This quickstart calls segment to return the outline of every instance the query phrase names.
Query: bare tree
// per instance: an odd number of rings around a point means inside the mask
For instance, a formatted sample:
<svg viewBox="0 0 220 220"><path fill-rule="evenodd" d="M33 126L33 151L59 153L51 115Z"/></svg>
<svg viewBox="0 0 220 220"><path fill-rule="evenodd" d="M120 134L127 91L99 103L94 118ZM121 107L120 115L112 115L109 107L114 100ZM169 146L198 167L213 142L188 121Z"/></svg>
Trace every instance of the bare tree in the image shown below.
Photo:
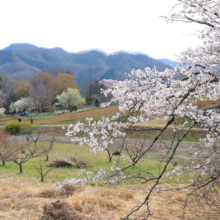
<svg viewBox="0 0 220 220"><path fill-rule="evenodd" d="M137 139L133 145L132 143L132 145L129 149L128 142L126 139L125 145L125 149L127 153L127 154L130 158L132 161L132 165L133 163L135 167L135 163L134 162L138 159L139 155L141 155L143 153L145 140L142 141L141 145L138 145L138 141L139 142Z"/></svg>
<svg viewBox="0 0 220 220"><path fill-rule="evenodd" d="M43 136L46 132L47 129L43 127L38 127L36 130L26 137L28 143L29 141L34 142L35 147L39 147L43 150L45 155L46 155L46 161L50 160L49 159L49 152L52 150L56 140L55 134L56 136L56 130L55 128L51 131L48 133L47 131L47 137ZM42 140L44 141L39 143L40 138L45 138Z"/></svg>
<svg viewBox="0 0 220 220"><path fill-rule="evenodd" d="M1 73L3 81L2 79L2 83L3 89L2 91L4 95L4 101L5 99L4 106L7 111L9 110L9 107L12 101L13 102L17 100L13 97L13 93L15 89L14 86L14 82L13 84L14 79L7 74Z"/></svg>
<svg viewBox="0 0 220 220"><path fill-rule="evenodd" d="M44 153L46 156L46 161L50 160L49 159L49 153L53 148L56 138L55 137L55 133L53 133L47 137L47 142L42 144L41 145L42 150L43 148Z"/></svg>
<svg viewBox="0 0 220 220"><path fill-rule="evenodd" d="M43 85L39 84L41 85L36 85L36 87L34 87L29 90L30 96L35 104L35 106L38 110L38 112L42 112L43 109L51 104L53 99L53 94L51 90L50 89L46 89Z"/></svg>
<svg viewBox="0 0 220 220"><path fill-rule="evenodd" d="M53 99L53 94L51 90L46 88L45 83L41 78L41 77L40 73L35 75L30 78L30 83L32 86L33 87L29 89L29 92L30 96L35 104L35 108L38 109L38 112L42 112L42 109L51 104L51 103Z"/></svg>
<svg viewBox="0 0 220 220"><path fill-rule="evenodd" d="M37 170L41 177L41 182L43 182L44 178L52 169L50 169L44 173L43 172L43 168L41 164L40 163L40 167L35 166L36 170Z"/></svg>
<svg viewBox="0 0 220 220"><path fill-rule="evenodd" d="M37 142L39 141L40 137L41 137L45 134L46 130L44 127L37 127L31 134L27 136L30 141L34 142L35 146L37 146Z"/></svg>
<svg viewBox="0 0 220 220"><path fill-rule="evenodd" d="M31 141L26 143L16 143L15 146L19 152L19 154L17 154L13 157L12 161L19 166L20 172L20 173L24 173L23 172L22 164L23 164L36 157L38 157L44 154L44 149L43 149L40 147L34 147Z"/></svg>
<svg viewBox="0 0 220 220"><path fill-rule="evenodd" d="M1 131L0 134L0 157L3 165L5 165L6 160L7 161L11 161L15 155L19 153L20 149L16 147L16 144L10 142L8 138L10 134L3 131Z"/></svg>

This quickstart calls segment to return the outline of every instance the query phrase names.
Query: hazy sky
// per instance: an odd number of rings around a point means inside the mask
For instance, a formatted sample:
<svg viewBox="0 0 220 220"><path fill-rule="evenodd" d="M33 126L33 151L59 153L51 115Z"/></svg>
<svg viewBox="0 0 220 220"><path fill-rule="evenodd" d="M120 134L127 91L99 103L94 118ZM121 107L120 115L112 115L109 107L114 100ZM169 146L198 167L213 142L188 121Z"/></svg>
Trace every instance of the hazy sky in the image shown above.
<svg viewBox="0 0 220 220"><path fill-rule="evenodd" d="M179 53L190 46L195 47L201 43L194 34L197 26L182 23L168 24L158 16L164 15L168 15L172 7L177 1L173 0L73 0L0 0L0 50L14 43L30 43L40 47L48 47L46 48L60 47L69 52L77 52L95 48L100 49L108 53L115 52L121 50L146 53L155 58L167 58L175 60L174 55Z"/></svg>

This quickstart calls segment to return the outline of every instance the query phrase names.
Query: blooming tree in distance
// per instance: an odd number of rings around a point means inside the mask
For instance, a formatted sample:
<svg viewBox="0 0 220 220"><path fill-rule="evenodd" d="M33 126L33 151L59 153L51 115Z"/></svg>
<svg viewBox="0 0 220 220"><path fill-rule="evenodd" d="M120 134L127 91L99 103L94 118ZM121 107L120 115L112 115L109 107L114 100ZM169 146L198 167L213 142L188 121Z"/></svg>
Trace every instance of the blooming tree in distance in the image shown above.
<svg viewBox="0 0 220 220"><path fill-rule="evenodd" d="M21 99L13 103L11 103L10 107L9 112L13 113L14 112L19 113L17 112L21 112L25 109L31 112L35 107L35 104L32 98L28 97L24 97L26 98L21 98Z"/></svg>
<svg viewBox="0 0 220 220"><path fill-rule="evenodd" d="M85 103L85 101L81 96L79 90L71 88L68 88L66 92L65 91L61 93L61 94L56 97L61 105L70 110L71 113L75 108L77 111L77 107L80 103L81 104Z"/></svg>
<svg viewBox="0 0 220 220"><path fill-rule="evenodd" d="M192 189L190 195L209 186L209 190L203 191L204 197L214 212L215 211L219 212L220 196L219 192L220 160L220 148L218 144L220 124L220 115L215 109L199 110L196 104L197 100L209 99L215 101L220 99L220 84L219 79L220 57L220 2L216 0L178 0L169 17L163 17L169 22L173 22L180 21L190 23L197 23L204 26L203 30L198 31L198 37L203 40L203 45L195 49L190 48L183 52L178 57L179 63L186 67L182 68L171 68L159 73L156 68L151 69L147 67L143 70L134 70L130 73L127 73L127 79L124 81L120 81L111 88L102 91L106 96L110 93L113 97L111 101L102 106L108 106L113 102L119 103L119 110L117 114L112 117L103 117L100 121L95 121L91 118L86 119L88 123L78 122L75 126L70 125L67 130L66 136L75 136L82 131L89 136L86 138L73 137L73 140L89 146L94 153L109 147L114 143L114 138L126 137L127 131L136 130L135 122L147 122L151 119L163 118L167 123L161 128L142 128L142 130L157 131L157 135L150 141L134 160L132 164L127 164L120 168L120 165L112 167L112 184L120 180L125 182L127 178L136 179L143 183L151 183L151 186L142 204L132 210L124 219L126 219L136 211L145 206L147 208L145 219L153 215L149 204L150 195L156 190L162 179L171 178L181 179L185 172L190 174L189 181L184 187ZM163 142L169 145L164 152L159 174L157 175L146 172L140 176L133 175L129 177L125 175L128 170L136 165L150 152L154 149L157 150L157 143L163 136L167 129L172 129L173 134L171 142ZM189 163L177 166L169 173L169 167L176 154L180 147L180 143L184 140L189 133L196 125L206 132L205 136L202 138L190 149L192 157ZM177 124L177 119L183 119L181 125ZM103 175L99 173L98 177L103 178ZM72 182L80 181L75 179Z"/></svg>

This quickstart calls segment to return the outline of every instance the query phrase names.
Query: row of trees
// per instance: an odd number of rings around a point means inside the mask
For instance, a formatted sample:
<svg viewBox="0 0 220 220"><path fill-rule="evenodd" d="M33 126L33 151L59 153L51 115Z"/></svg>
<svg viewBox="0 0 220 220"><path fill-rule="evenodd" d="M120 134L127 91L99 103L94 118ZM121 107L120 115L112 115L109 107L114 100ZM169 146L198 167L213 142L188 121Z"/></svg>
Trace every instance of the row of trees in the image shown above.
<svg viewBox="0 0 220 220"><path fill-rule="evenodd" d="M112 86L117 81L111 80L104 80L100 81L96 80L89 84L85 99L82 98L80 88L75 80L74 74L70 71L64 69L60 69L61 73L57 71L59 70L54 71L44 72L42 71L32 76L26 80L15 79L12 75L6 74L2 74L2 78L0 78L0 89L2 89L0 96L0 106L4 107L7 112L20 112L24 110L30 111L35 110L39 112L45 111L52 105L56 103L70 110L70 111L77 110L78 105L83 104L94 105L94 104L98 107L100 103L105 102L110 100L110 97L106 98L99 90L105 89Z"/></svg>
<svg viewBox="0 0 220 220"><path fill-rule="evenodd" d="M57 74L52 73L40 72L35 75L31 76L28 80L24 80L14 79L11 75L7 74L2 74L2 85L1 83L2 88L1 97L3 101L1 104L7 111L14 112L19 112L25 110L31 111L31 110L35 109L39 112L45 111L52 104L57 101L56 97L62 93L67 91L67 88L74 89L78 91L78 95L80 96L80 89L77 83L76 83L74 75L69 71L62 73L55 73Z"/></svg>

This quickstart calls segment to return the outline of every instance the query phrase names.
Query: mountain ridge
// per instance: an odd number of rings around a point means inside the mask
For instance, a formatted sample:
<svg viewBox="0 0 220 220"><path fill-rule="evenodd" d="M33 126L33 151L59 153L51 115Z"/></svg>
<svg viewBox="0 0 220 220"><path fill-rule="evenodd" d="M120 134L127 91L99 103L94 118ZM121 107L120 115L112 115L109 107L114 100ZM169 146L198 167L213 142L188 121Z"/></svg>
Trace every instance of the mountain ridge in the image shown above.
<svg viewBox="0 0 220 220"><path fill-rule="evenodd" d="M86 86L96 78L101 79L105 77L115 80L125 80L125 72L131 72L132 69L143 69L147 67L153 68L155 66L159 71L163 71L166 68L170 68L170 66L163 63L162 61L151 58L148 56L140 53L138 54L132 54L121 51L120 53L108 54L100 50L93 50L85 51L82 53L70 53L58 47L54 48L43 48L30 44L24 43L26 44L12 44L0 51L0 72L10 73L20 77L25 78L42 70L47 71L52 68L61 68L70 69L74 74L78 83L82 89L86 89Z"/></svg>

